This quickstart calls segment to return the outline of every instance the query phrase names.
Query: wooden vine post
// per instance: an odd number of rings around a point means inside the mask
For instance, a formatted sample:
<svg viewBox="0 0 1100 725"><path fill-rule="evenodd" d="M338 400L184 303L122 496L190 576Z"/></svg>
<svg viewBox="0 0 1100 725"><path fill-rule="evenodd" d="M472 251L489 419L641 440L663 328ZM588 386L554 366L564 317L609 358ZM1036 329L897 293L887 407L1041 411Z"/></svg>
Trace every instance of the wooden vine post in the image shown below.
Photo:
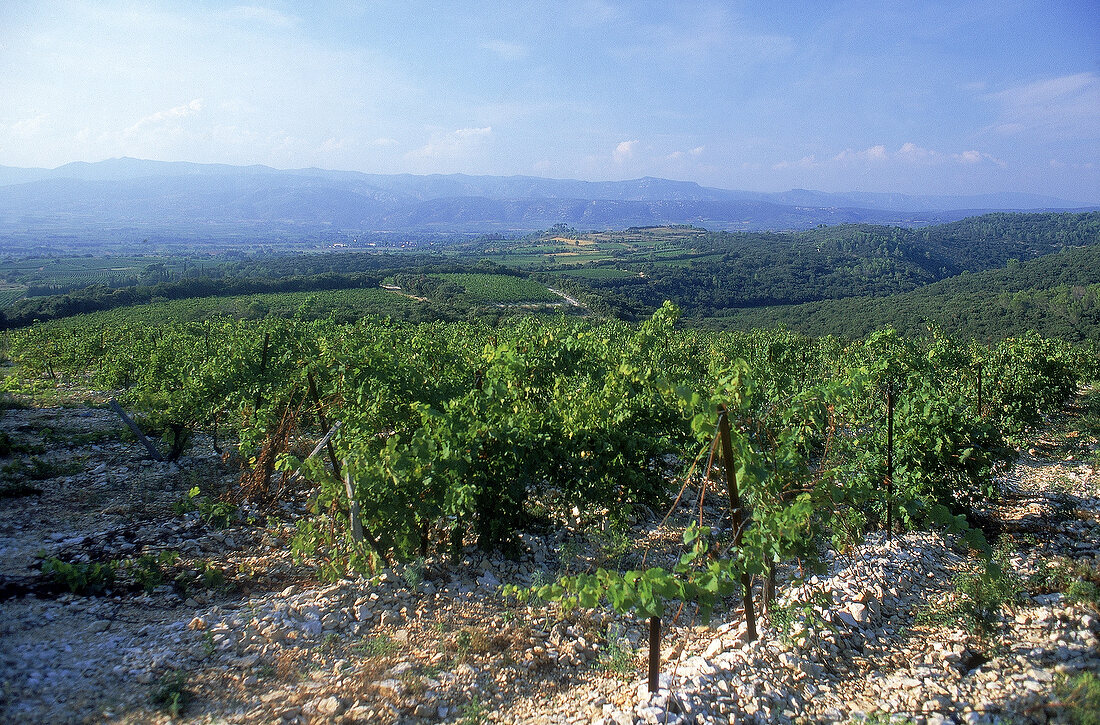
<svg viewBox="0 0 1100 725"><path fill-rule="evenodd" d="M733 526L735 533L734 545L741 548L743 530L747 522L743 516L737 482L729 420L728 410L724 404L718 406L719 422L719 432ZM757 634L752 593L752 576L746 571L741 577L746 624L746 641L753 641L757 639Z"/></svg>
<svg viewBox="0 0 1100 725"><path fill-rule="evenodd" d="M894 459L894 417L895 399L893 381L887 385L887 434L885 482L886 492L886 526L887 540L892 540L893 532L893 495L894 483L893 479Z"/></svg>
<svg viewBox="0 0 1100 725"><path fill-rule="evenodd" d="M360 506L355 496L354 489L346 459L344 462L344 481L346 493L348 497L349 511L349 521L351 528L353 539L359 544L364 543L365 539L360 517Z"/></svg>
<svg viewBox="0 0 1100 725"><path fill-rule="evenodd" d="M307 376L308 390L316 406L316 413L318 422L322 430L327 429L328 425L312 372L308 372ZM334 446L329 435L326 439L326 444L330 462L333 468L334 474L338 479L342 477L341 472L341 468L335 452Z"/></svg>
<svg viewBox="0 0 1100 725"><path fill-rule="evenodd" d="M139 427L114 398L111 398L108 402L109 406L129 428L136 438L146 449L151 457L157 461L164 461L164 458L156 447L145 435Z"/></svg>
<svg viewBox="0 0 1100 725"><path fill-rule="evenodd" d="M649 627L649 647L648 670L648 691L655 694L659 689L660 653L660 618L656 616L651 616L648 621Z"/></svg>

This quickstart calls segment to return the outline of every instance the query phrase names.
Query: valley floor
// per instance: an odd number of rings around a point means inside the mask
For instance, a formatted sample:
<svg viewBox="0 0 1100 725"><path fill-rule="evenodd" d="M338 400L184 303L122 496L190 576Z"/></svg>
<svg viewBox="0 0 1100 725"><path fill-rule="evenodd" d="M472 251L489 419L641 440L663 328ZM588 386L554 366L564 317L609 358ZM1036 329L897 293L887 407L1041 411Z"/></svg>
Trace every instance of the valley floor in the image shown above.
<svg viewBox="0 0 1100 725"><path fill-rule="evenodd" d="M0 721L55 723L111 722L360 723L460 722L571 723L886 722L895 714L915 723L1069 722L1089 707L1081 673L1100 673L1100 615L1079 587L1064 592L1068 572L1100 572L1100 477L1094 465L1096 444L1063 429L1055 440L1039 438L1003 476L1001 502L987 511L987 529L1001 532L1001 554L1025 594L992 612L989 632L979 636L951 603L965 603L955 579L975 570L978 562L941 534L911 533L887 542L881 534L829 558L830 572L784 594L757 642L744 644L741 611L721 608L707 626L683 612L664 635L662 690L651 696L641 684L643 625L616 615L531 607L500 597L500 584L527 584L600 556L628 560L651 544L659 555L674 537L643 520L628 532L634 546L601 529L523 536L524 553L514 561L469 550L462 561L432 558L374 581L319 582L312 568L293 562L287 544L305 500L292 496L269 508L218 509L215 499L188 495L195 486L211 494L229 489L237 473L202 438L179 464L149 462L108 409L74 404L3 411L0 427L10 438L11 456L1 459L0 543ZM43 559L52 556L68 562L122 562L116 582L97 596L71 595L40 574Z"/></svg>

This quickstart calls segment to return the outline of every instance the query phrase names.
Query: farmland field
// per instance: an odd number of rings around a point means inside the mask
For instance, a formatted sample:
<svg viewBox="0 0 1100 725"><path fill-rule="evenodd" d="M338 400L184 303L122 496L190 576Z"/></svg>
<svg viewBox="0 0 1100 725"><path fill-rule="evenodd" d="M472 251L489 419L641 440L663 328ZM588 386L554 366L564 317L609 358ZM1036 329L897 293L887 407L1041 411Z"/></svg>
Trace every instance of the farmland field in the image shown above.
<svg viewBox="0 0 1100 725"><path fill-rule="evenodd" d="M423 304L404 295L397 295L378 289L350 289L309 292L277 293L220 297L210 297L163 301L77 316L74 320L81 322L92 319L104 325L113 325L140 322L151 325L216 318L253 319L267 316L276 317L291 317L298 314L314 318L335 317L341 320L352 320L369 315L387 315L399 318Z"/></svg>
<svg viewBox="0 0 1100 725"><path fill-rule="evenodd" d="M467 294L487 304L510 304L552 302L559 302L560 298L550 292L542 285L533 281L508 275L488 274L445 274L440 276L445 279L453 281L465 288Z"/></svg>

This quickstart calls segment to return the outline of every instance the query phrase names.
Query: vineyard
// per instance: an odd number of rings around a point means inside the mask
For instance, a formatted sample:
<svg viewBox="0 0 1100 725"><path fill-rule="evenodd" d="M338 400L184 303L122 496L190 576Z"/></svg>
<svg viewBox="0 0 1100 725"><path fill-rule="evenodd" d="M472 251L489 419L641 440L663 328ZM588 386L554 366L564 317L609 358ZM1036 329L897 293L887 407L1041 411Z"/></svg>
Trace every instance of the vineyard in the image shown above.
<svg viewBox="0 0 1100 725"><path fill-rule="evenodd" d="M463 287L466 292L481 302L491 304L515 304L548 302L553 303L560 302L560 298L548 292L544 286L533 281L507 275L485 274L470 274L449 274L441 275L444 279L452 281Z"/></svg>
<svg viewBox="0 0 1100 725"><path fill-rule="evenodd" d="M58 386L110 391L163 459L178 460L200 436L241 467L226 501L269 511L299 490L309 491L307 513L294 519L289 549L324 581L385 577L437 558L461 560L473 551L521 554L534 532L601 530L605 546L556 573L506 583L501 592L522 607L551 602L560 614L610 612L648 621L655 637L673 614L704 623L715 615L740 621L744 641L756 639L759 617L791 616L791 596L828 568L833 556L860 547L869 536L890 539L923 532L952 537L956 551L979 562L975 579L991 587L1003 574L987 512L1002 496L994 476L1012 462L1024 433L1058 413L1083 385L1100 378L1096 351L1033 335L985 346L934 335L918 341L884 329L859 342L807 338L786 331L710 332L677 327L678 310L668 303L641 325L570 318L520 318L498 326L470 323L409 324L370 318L351 323L300 317L180 322L181 309L151 325L78 318L9 332L8 353L17 368L3 385L11 393L43 395ZM640 518L679 507L689 513L669 518L643 543L623 538ZM660 646L650 667L650 690L659 690ZM491 275L448 275L467 289ZM491 287L477 293L508 299L508 288Z"/></svg>
<svg viewBox="0 0 1100 725"><path fill-rule="evenodd" d="M994 493L990 485L993 466L1007 455L1006 439L1057 410L1095 370L1095 358L1066 344L1031 336L987 348L936 337L922 345L886 330L852 346L780 332L714 334L675 329L676 309L668 305L637 330L623 324L525 319L500 329L462 323L406 326L395 323L267 320L142 326L48 326L11 333L11 354L28 384L59 376L117 392L120 401L179 455L188 437L200 429L239 441L241 459L252 462L245 496L272 497L296 471L319 485L318 520L305 523L299 544L335 578L424 555L438 533L457 546L471 536L484 548L507 546L535 519L579 507L591 516L614 515L632 505L663 506L675 492L656 469L660 461L714 459L716 425L728 421L732 445L719 456L739 490L751 518L734 547L727 527L690 534L724 555L697 573L695 565L662 583L663 598L706 601L743 575L763 575L772 563L810 556L821 541L857 538L870 529L963 528L973 505ZM321 420L340 421L327 458L295 456L304 442L322 437ZM353 539L344 477L350 484L364 538ZM658 614L662 605L631 595L621 600Z"/></svg>

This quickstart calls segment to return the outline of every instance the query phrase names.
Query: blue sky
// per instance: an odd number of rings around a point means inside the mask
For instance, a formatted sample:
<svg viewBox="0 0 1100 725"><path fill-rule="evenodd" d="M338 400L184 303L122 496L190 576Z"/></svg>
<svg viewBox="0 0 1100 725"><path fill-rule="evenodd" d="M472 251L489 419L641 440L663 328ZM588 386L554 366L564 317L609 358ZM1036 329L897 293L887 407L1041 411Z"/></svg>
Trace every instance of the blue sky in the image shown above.
<svg viewBox="0 0 1100 725"><path fill-rule="evenodd" d="M800 188L948 194L1023 191L1100 204L1100 3L1093 1L867 2L613 2L609 0L442 3L393 1L239 4L195 0L148 2L28 2L0 4L0 166L47 166L117 157L413 173L519 174L597 180L661 176L726 188L772 191Z"/></svg>

